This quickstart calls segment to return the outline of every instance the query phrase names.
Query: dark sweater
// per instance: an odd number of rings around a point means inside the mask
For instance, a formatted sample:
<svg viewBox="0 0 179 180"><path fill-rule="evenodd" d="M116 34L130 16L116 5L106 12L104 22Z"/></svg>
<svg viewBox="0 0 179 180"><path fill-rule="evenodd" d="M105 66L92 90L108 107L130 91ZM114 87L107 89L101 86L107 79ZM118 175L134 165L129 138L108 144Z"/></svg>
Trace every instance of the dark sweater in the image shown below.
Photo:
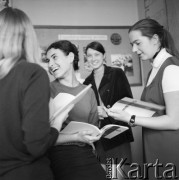
<svg viewBox="0 0 179 180"><path fill-rule="evenodd" d="M25 179L48 179L45 177L51 176L50 174L49 163L45 156L44 156L49 147L51 147L56 140L58 135L58 131L54 128L50 128L49 119L49 111L48 106L50 94L49 84L49 80L47 74L43 68L36 64L20 61L9 73L9 74L2 79L0 79L0 180L6 177L14 179L19 177L14 177L19 173L22 175L19 178L24 180ZM25 176L26 177L22 177L23 173L21 174L20 169L24 172Z"/></svg>

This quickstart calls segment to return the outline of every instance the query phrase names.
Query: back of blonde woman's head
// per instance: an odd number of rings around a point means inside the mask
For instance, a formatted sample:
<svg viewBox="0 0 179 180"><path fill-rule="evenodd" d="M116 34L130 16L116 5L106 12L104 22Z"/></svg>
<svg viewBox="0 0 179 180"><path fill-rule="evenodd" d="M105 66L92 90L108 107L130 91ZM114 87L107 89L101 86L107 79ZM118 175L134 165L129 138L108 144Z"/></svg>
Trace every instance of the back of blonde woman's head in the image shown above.
<svg viewBox="0 0 179 180"><path fill-rule="evenodd" d="M7 7L0 12L0 79L7 75L8 73L11 69L18 61L22 60L26 60L27 62L38 63L39 63L40 59L40 50L36 36L33 26L30 20L26 14L22 11L18 9L14 9L10 7Z"/></svg>

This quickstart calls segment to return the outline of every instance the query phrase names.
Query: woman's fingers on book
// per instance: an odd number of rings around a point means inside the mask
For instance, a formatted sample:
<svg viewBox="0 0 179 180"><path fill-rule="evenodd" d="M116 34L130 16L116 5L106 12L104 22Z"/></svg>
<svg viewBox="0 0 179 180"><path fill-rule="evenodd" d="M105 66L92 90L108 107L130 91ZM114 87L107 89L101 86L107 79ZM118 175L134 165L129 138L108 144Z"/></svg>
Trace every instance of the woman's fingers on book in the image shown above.
<svg viewBox="0 0 179 180"><path fill-rule="evenodd" d="M92 143L100 139L99 138L98 136L92 136L86 135L86 137L85 137L88 143Z"/></svg>
<svg viewBox="0 0 179 180"><path fill-rule="evenodd" d="M103 111L102 106L99 106L97 107L98 111L98 116L100 117L104 117L102 116L103 112L102 114Z"/></svg>
<svg viewBox="0 0 179 180"><path fill-rule="evenodd" d="M80 131L79 134L79 135L83 141L84 142L89 143L87 144L92 143L100 139L100 136L93 136L93 131L85 130L84 131Z"/></svg>
<svg viewBox="0 0 179 180"><path fill-rule="evenodd" d="M104 119L103 118L108 116L104 108L104 106L98 106L98 115L100 119Z"/></svg>
<svg viewBox="0 0 179 180"><path fill-rule="evenodd" d="M103 107L104 112L105 110L106 115L108 115L108 113L109 109L104 106Z"/></svg>
<svg viewBox="0 0 179 180"><path fill-rule="evenodd" d="M115 119L116 119L120 118L122 114L121 115L122 111L120 110L118 110L110 108L109 110L108 108L108 115L114 118Z"/></svg>
<svg viewBox="0 0 179 180"><path fill-rule="evenodd" d="M111 108L109 109L108 110L108 115L117 120L121 120L125 122L128 122L129 118L130 120L131 115L125 111L118 110L116 109Z"/></svg>
<svg viewBox="0 0 179 180"><path fill-rule="evenodd" d="M82 135L90 135L90 137L93 133L93 131L89 130L85 130L78 132Z"/></svg>

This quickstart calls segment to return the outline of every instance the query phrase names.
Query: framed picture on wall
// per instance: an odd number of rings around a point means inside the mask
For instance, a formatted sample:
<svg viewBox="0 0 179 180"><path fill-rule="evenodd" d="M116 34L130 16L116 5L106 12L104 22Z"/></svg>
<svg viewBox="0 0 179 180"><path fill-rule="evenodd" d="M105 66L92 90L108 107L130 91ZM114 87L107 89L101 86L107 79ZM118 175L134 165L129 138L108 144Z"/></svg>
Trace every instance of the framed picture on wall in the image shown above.
<svg viewBox="0 0 179 180"><path fill-rule="evenodd" d="M46 47L55 41L60 40L68 40L75 44L78 47L80 60L79 64L81 77L84 79L89 75L92 69L90 67L85 56L84 50L88 43L95 41L99 41L104 47L106 51L106 64L110 66L114 66L118 68L122 68L126 74L127 77L131 86L141 86L142 84L141 65L140 61L136 55L132 51L128 36L128 31L129 27L127 26L70 26L35 26L36 33L41 46L42 47Z"/></svg>

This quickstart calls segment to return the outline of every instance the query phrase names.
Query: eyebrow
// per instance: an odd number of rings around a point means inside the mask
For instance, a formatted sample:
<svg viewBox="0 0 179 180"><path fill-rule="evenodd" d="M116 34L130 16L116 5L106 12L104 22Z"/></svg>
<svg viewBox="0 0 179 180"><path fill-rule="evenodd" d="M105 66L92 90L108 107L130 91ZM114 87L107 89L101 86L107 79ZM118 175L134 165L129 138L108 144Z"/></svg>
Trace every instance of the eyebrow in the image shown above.
<svg viewBox="0 0 179 180"><path fill-rule="evenodd" d="M55 56L55 53L51 55L51 57Z"/></svg>
<svg viewBox="0 0 179 180"><path fill-rule="evenodd" d="M135 40L131 43L130 44L132 45L138 41L138 40L139 39Z"/></svg>

